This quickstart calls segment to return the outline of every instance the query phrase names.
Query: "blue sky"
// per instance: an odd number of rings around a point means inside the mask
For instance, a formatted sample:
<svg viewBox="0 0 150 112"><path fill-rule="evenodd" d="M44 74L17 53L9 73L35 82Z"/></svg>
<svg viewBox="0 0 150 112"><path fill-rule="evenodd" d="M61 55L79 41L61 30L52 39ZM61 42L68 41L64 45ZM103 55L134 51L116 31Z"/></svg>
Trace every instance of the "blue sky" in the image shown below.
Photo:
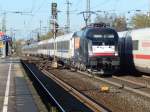
<svg viewBox="0 0 150 112"><path fill-rule="evenodd" d="M36 29L39 28L40 24L40 19L42 22L42 33L46 33L48 31L51 9L50 11L52 0L0 0L0 27L1 25L3 16L2 12L6 11L6 19L7 33L10 34L10 30L16 30L12 32L15 32L16 38L24 38L28 39L36 34ZM112 10L118 15L123 15L128 16L127 11L131 10L135 10L139 9L140 10L144 10L148 11L150 8L150 1L148 0L91 0L91 10L95 11L98 10L109 11L110 14ZM84 25L83 16L78 14L78 13L85 10L86 4L86 0L69 0L72 4L70 8L71 12L70 19L71 17L71 28L72 30L76 30ZM55 0L58 4L58 10L63 11L59 14L58 18L58 22L62 28L66 23L66 12L65 14L66 8L66 0ZM13 11L32 12L32 15L23 15L19 14L11 13ZM95 15L91 18L94 19ZM33 33L30 32L32 31Z"/></svg>

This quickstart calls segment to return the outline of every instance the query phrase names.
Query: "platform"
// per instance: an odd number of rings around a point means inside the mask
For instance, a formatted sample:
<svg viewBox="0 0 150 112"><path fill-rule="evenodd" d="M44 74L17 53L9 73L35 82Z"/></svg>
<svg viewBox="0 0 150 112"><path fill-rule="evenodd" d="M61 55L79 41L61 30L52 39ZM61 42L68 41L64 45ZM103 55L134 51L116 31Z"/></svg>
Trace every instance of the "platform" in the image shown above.
<svg viewBox="0 0 150 112"><path fill-rule="evenodd" d="M0 111L3 112L38 112L38 110L30 92L22 71L21 68L20 62L18 58L6 58L4 59L0 59Z"/></svg>

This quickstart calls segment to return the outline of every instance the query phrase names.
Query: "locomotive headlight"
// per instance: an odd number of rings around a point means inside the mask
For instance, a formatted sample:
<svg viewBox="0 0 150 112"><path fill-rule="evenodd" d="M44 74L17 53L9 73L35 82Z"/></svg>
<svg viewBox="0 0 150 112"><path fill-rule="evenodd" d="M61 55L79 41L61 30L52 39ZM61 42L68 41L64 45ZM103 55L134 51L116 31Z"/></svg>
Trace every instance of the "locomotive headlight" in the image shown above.
<svg viewBox="0 0 150 112"><path fill-rule="evenodd" d="M118 56L118 54L119 53L115 52L115 56Z"/></svg>

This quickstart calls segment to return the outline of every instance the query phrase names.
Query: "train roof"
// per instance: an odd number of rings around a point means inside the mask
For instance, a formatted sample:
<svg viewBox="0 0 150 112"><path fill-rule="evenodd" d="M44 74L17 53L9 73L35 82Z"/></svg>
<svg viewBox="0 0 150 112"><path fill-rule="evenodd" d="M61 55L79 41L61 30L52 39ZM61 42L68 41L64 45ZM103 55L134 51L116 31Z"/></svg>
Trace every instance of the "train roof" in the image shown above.
<svg viewBox="0 0 150 112"><path fill-rule="evenodd" d="M74 33L70 33L56 37L56 41L63 41L70 40L73 36Z"/></svg>
<svg viewBox="0 0 150 112"><path fill-rule="evenodd" d="M45 44L49 42L47 41L51 39L46 39L48 40L45 40L38 42L38 45Z"/></svg>
<svg viewBox="0 0 150 112"><path fill-rule="evenodd" d="M108 27L103 27L97 28L99 27L94 28L90 27L88 27L84 30L106 30L111 31L115 31L115 29Z"/></svg>
<svg viewBox="0 0 150 112"><path fill-rule="evenodd" d="M108 27L102 27L100 28L88 28L84 30L84 34L88 34L87 35L92 32L96 32L94 31L101 33L102 34L113 33L113 34L118 36L118 35L115 29Z"/></svg>
<svg viewBox="0 0 150 112"><path fill-rule="evenodd" d="M31 48L37 47L37 43L31 43L33 44L25 45L23 46L22 49Z"/></svg>
<svg viewBox="0 0 150 112"><path fill-rule="evenodd" d="M140 39L145 38L150 38L150 28L140 28L142 29L137 29L126 31L118 32L119 37L121 38L126 37L127 33L132 36L133 40L134 38L138 39L142 38Z"/></svg>
<svg viewBox="0 0 150 112"><path fill-rule="evenodd" d="M150 38L150 28L141 28L143 29L132 30L131 35L132 36L134 36L132 37L137 39L137 38L141 39L139 38L143 39L146 38Z"/></svg>
<svg viewBox="0 0 150 112"><path fill-rule="evenodd" d="M56 37L56 41L61 41L70 40L72 37L74 33L70 33L68 34L67 34L59 36ZM54 41L54 39L52 38L38 42L38 45L49 43Z"/></svg>

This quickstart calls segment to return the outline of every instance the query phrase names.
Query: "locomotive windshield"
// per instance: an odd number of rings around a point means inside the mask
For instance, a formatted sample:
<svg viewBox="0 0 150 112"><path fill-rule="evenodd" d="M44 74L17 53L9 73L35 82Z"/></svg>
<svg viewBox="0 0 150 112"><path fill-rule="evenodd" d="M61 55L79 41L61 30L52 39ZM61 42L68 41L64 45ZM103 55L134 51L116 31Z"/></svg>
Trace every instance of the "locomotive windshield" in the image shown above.
<svg viewBox="0 0 150 112"><path fill-rule="evenodd" d="M95 45L114 45L116 43L114 37L114 35L112 34L107 34L99 35L101 34L97 35L98 34L94 35L93 34L92 44Z"/></svg>
<svg viewBox="0 0 150 112"><path fill-rule="evenodd" d="M98 46L97 45L99 46L102 45L115 45L117 43L118 39L117 33L113 30L108 29L104 29L102 30L99 29L95 30L88 32L88 36L87 37L92 41L92 45Z"/></svg>

